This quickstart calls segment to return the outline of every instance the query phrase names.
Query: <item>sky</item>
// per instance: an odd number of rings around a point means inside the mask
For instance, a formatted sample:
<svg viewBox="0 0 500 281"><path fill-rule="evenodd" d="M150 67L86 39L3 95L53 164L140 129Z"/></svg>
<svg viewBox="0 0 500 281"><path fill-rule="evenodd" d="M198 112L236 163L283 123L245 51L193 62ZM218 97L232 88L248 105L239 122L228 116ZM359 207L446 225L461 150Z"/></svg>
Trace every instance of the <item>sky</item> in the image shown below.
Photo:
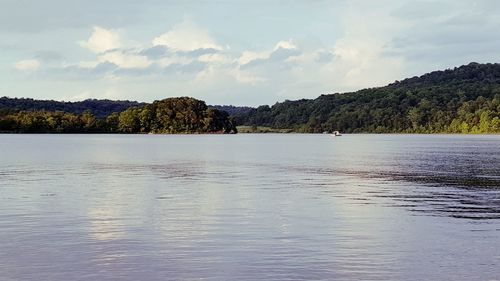
<svg viewBox="0 0 500 281"><path fill-rule="evenodd" d="M353 91L369 87L375 87L436 70L451 68L472 62L500 62L500 1L492 0L473 1L387 0L374 1L314 0L251 0L197 0L143 0L81 0L0 0L0 96L76 101L90 98L141 101L148 102L169 97L190 96L204 100L209 104L258 105L305 98L315 98L322 94Z"/></svg>

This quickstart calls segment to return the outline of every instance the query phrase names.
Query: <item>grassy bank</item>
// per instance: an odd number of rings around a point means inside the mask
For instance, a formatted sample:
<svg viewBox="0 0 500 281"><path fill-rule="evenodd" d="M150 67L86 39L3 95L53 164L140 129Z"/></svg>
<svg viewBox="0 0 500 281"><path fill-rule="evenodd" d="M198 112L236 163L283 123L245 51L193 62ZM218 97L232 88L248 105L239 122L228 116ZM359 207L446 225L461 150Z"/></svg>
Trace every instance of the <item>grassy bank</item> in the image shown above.
<svg viewBox="0 0 500 281"><path fill-rule="evenodd" d="M238 133L291 133L294 131L291 129L277 129L269 127L261 126L237 126L237 129Z"/></svg>

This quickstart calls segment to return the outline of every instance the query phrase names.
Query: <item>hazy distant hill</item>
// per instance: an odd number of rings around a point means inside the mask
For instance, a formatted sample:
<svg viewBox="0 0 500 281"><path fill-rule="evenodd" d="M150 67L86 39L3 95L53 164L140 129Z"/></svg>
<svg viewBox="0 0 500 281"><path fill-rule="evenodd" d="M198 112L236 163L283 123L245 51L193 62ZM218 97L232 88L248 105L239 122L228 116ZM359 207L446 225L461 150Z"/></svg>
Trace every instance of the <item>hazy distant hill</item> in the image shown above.
<svg viewBox="0 0 500 281"><path fill-rule="evenodd" d="M0 97L0 109L2 109L36 111L62 111L76 114L80 114L89 109L97 118L101 119L105 118L114 112L121 112L131 107L138 106L142 106L148 104L135 101L121 101L89 99L87 100L75 102L65 102L50 100L37 100L29 98L18 98ZM250 107L225 105L213 105L208 107L224 111L231 115L236 115L245 114L254 108Z"/></svg>
<svg viewBox="0 0 500 281"><path fill-rule="evenodd" d="M457 68L434 72L396 82L384 87L365 89L351 93L323 95L315 99L306 99L277 103L271 107L266 105L250 110L247 114L235 114L237 123L252 126L266 126L276 128L287 128L300 132L319 132L337 130L348 132L405 132L428 133L446 132L453 133L500 133L500 64L485 64L471 63Z"/></svg>
<svg viewBox="0 0 500 281"><path fill-rule="evenodd" d="M0 97L0 109L5 108L12 110L39 111L45 110L46 111L62 111L76 114L80 114L87 110L89 110L99 119L105 118L114 112L121 112L131 107L144 105L145 104L134 101L121 101L103 100L91 99L75 102L65 102L49 100L36 100L28 98L16 98Z"/></svg>
<svg viewBox="0 0 500 281"><path fill-rule="evenodd" d="M243 106L222 105L221 105L211 105L208 107L212 108L220 110L220 111L224 111L233 116L236 115L241 115L249 113L252 109L255 109L253 107Z"/></svg>

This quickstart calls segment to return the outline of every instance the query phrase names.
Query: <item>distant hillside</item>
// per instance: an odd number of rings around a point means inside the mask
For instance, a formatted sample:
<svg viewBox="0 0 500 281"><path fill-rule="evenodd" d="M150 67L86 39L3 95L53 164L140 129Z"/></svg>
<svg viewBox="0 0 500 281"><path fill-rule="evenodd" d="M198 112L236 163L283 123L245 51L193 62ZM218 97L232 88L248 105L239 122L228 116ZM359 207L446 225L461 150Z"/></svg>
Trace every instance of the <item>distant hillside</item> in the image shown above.
<svg viewBox="0 0 500 281"><path fill-rule="evenodd" d="M251 110L243 114L235 114L234 118L239 125L256 126L264 126L280 129L288 128L298 132L318 132L338 130L349 132L393 133L397 132L412 133L500 133L500 64L485 64L471 63L457 68L434 72L396 82L384 87L366 89L355 92L340 94L323 95L315 99L306 99L277 103L271 107L266 105Z"/></svg>
<svg viewBox="0 0 500 281"><path fill-rule="evenodd" d="M97 118L102 119L114 112L121 112L131 107L144 105L145 104L134 101L122 101L102 100L92 99L76 102L65 102L49 100L36 100L28 98L16 98L0 97L0 109L31 111L62 111L75 114L80 114L89 109Z"/></svg>
<svg viewBox="0 0 500 281"><path fill-rule="evenodd" d="M50 100L37 100L29 98L18 98L0 97L0 109L32 111L62 111L75 114L80 114L89 109L97 118L101 119L105 118L114 112L121 112L131 107L138 106L142 106L148 104L135 101L121 101L89 99L83 101L73 102L65 102ZM218 105L213 105L208 107L223 111L224 111L231 115L239 115L248 113L253 108L244 106Z"/></svg>
<svg viewBox="0 0 500 281"><path fill-rule="evenodd" d="M223 105L210 105L209 108L213 108L218 110L227 112L228 114L232 116L239 115L247 114L254 108L245 106L241 106Z"/></svg>

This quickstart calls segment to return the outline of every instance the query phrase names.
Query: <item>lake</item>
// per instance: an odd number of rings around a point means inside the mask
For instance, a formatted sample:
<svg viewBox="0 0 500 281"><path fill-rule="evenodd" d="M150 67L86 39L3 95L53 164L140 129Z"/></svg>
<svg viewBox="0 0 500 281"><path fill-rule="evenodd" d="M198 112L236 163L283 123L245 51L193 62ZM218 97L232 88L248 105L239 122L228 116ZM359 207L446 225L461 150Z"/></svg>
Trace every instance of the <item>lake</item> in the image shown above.
<svg viewBox="0 0 500 281"><path fill-rule="evenodd" d="M0 280L359 280L500 280L500 136L452 135L346 135L342 136L289 134L233 135L0 135Z"/></svg>

